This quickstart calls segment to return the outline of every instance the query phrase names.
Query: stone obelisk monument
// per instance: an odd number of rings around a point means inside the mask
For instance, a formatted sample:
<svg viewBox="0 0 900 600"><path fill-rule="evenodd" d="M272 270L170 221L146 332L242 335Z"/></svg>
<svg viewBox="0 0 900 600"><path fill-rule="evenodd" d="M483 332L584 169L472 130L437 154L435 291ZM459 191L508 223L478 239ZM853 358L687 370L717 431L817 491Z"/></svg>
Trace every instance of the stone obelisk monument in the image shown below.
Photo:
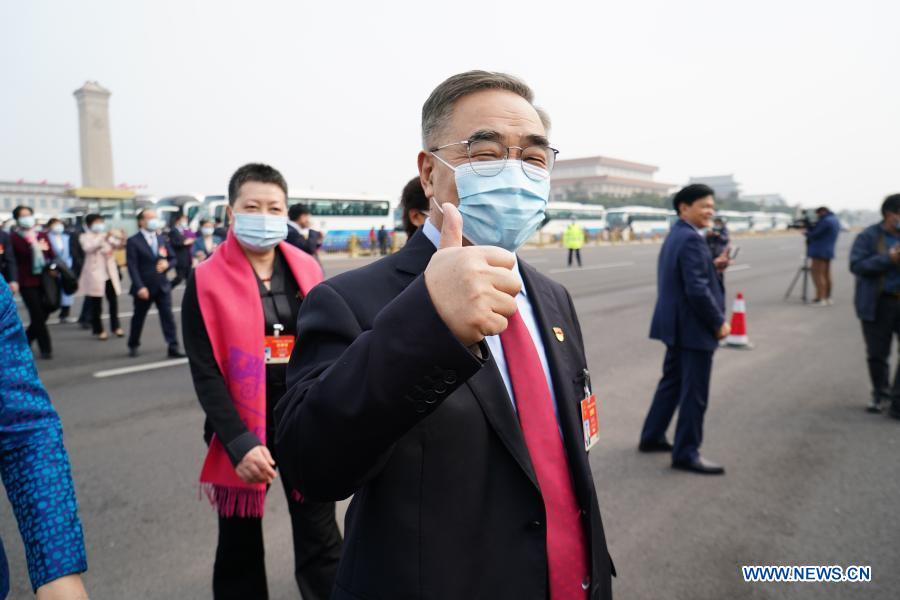
<svg viewBox="0 0 900 600"><path fill-rule="evenodd" d="M96 82L88 81L79 89L74 92L79 111L80 149L83 187L104 188L114 188L114 183L108 103L111 93Z"/></svg>

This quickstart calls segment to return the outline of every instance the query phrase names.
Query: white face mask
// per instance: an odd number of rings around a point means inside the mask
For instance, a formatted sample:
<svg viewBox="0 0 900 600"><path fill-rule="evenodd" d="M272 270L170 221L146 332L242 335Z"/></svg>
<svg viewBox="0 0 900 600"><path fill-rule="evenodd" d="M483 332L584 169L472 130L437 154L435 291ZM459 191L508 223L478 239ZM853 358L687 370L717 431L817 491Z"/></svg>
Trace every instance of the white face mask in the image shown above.
<svg viewBox="0 0 900 600"><path fill-rule="evenodd" d="M59 223L55 223L51 228L51 231L56 234L60 234L64 232L65 229L63 225Z"/></svg>
<svg viewBox="0 0 900 600"><path fill-rule="evenodd" d="M105 223L93 223L91 226L91 231L94 233L102 233L106 231L106 227Z"/></svg>
<svg viewBox="0 0 900 600"><path fill-rule="evenodd" d="M163 227L163 223L161 219L157 218L152 218L147 220L144 227L145 231L150 232L155 232Z"/></svg>

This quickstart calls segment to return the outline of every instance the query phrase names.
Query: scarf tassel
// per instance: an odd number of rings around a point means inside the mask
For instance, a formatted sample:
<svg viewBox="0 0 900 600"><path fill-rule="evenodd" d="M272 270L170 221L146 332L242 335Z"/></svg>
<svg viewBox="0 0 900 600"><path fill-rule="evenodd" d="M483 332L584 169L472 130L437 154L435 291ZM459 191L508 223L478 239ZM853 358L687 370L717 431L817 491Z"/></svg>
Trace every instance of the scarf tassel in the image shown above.
<svg viewBox="0 0 900 600"><path fill-rule="evenodd" d="M207 497L212 505L216 506L219 515L226 518L234 517L245 518L262 518L266 494L265 489L258 490L217 485L210 483L201 483L201 490Z"/></svg>

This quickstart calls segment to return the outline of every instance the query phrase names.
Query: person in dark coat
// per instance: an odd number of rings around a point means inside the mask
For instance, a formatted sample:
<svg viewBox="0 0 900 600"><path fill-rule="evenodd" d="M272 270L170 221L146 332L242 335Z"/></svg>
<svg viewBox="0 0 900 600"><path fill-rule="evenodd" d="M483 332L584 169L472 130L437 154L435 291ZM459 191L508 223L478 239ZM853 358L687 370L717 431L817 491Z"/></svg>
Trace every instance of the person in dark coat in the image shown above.
<svg viewBox="0 0 900 600"><path fill-rule="evenodd" d="M155 304L158 310L162 331L168 347L168 356L172 358L181 358L185 355L179 351L176 327L171 305L171 284L166 274L176 266L174 250L158 232L162 225L154 209L141 210L138 216L139 232L129 238L126 243L126 257L131 286L130 292L134 299L134 309L128 341L129 355L133 357L137 356L142 331L147 314L151 306Z"/></svg>
<svg viewBox="0 0 900 600"><path fill-rule="evenodd" d="M547 121L532 104L533 94L525 83L506 74L472 71L451 77L434 90L422 109L423 150L417 156L423 190L432 203L429 218L399 252L319 284L307 295L299 311L297 348L287 368L288 391L276 406L276 449L283 475L306 497L317 501L353 497L346 521L346 540L332 600L426 598L433 600L549 598L610 599L612 567L587 452L596 439L581 417L595 408L580 326L568 291L513 254L542 222L550 190L549 179L556 153L547 140ZM491 157L494 179L473 168L468 145L473 144L472 156ZM496 217L481 219L487 206Z"/></svg>
<svg viewBox="0 0 900 600"><path fill-rule="evenodd" d="M10 234L6 231L0 230L0 275L8 284L13 294L17 294L19 289L18 278L18 273L15 252Z"/></svg>
<svg viewBox="0 0 900 600"><path fill-rule="evenodd" d="M35 218L32 209L26 206L17 206L12 212L17 224L10 236L17 264L19 291L29 313L30 323L26 331L29 344L36 340L40 351L41 359L52 359L52 344L47 322L49 316L44 300L44 284L42 276L44 270L55 255L45 233L37 231Z"/></svg>
<svg viewBox="0 0 900 600"><path fill-rule="evenodd" d="M813 306L824 306L831 305L832 280L830 269L830 264L835 255L835 248L840 229L840 223L837 217L828 208L823 206L817 209L818 220L812 228L805 233L807 240L807 255L811 260L811 274L816 290L816 297L813 302Z"/></svg>
<svg viewBox="0 0 900 600"><path fill-rule="evenodd" d="M893 337L897 337L900 343L900 193L886 197L881 207L882 221L866 228L855 238L850 255L850 269L856 278L854 302L857 316L861 322L866 347L868 368L872 386L872 395L868 410L879 414L884 406L889 405L890 416L900 419L900 365L891 386L889 362Z"/></svg>
<svg viewBox="0 0 900 600"><path fill-rule="evenodd" d="M405 185L401 195L400 204L400 208L402 212L402 222L404 230L407 235L407 239L411 238L417 229L423 225L428 215L429 199L425 196L420 179L417 175Z"/></svg>
<svg viewBox="0 0 900 600"><path fill-rule="evenodd" d="M700 230L710 225L714 210L714 191L705 184L691 184L674 195L673 204L680 218L673 225L660 251L657 273L658 297L652 320L650 338L662 341L667 349L663 366L663 376L659 383L641 433L639 450L643 452L671 452L673 468L704 474L724 474L724 467L702 457L699 452L703 434L703 421L708 401L713 355L720 341L730 333L730 327L726 319L724 293L713 258ZM666 440L666 432L677 408L679 413L673 445Z"/></svg>
<svg viewBox="0 0 900 600"><path fill-rule="evenodd" d="M304 251L318 260L318 252L323 242L323 237L322 233L311 228L310 211L306 204L299 203L290 206L288 213L288 229L286 241L296 247Z"/></svg>

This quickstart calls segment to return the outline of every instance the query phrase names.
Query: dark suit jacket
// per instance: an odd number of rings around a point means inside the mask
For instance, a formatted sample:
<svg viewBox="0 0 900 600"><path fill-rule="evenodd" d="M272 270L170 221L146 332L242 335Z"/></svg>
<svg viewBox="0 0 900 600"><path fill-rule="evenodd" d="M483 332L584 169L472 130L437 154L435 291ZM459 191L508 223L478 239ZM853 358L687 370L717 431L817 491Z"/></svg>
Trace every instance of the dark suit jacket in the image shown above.
<svg viewBox="0 0 900 600"><path fill-rule="evenodd" d="M294 227L289 225L286 241L294 246L315 257L321 244L321 233L317 231L310 229L308 238L304 238Z"/></svg>
<svg viewBox="0 0 900 600"><path fill-rule="evenodd" d="M325 501L355 494L347 516L344 548L334 598L546 600L548 594L544 507L537 481L511 401L486 343L480 344L485 361L477 358L454 338L432 305L422 274L435 249L420 229L400 252L365 267L338 276L314 288L303 302L298 319L298 342L287 372L288 392L276 407L276 456L283 474L306 496ZM566 449L591 552L591 599L610 599L612 563L608 553L592 475L584 447L579 403L583 396L585 357L580 329L570 297L565 289L520 261L520 269L541 330L552 375ZM557 341L551 328L562 328L565 341Z"/></svg>
<svg viewBox="0 0 900 600"><path fill-rule="evenodd" d="M8 282L18 282L18 272L15 252L11 237L7 232L0 230L0 275Z"/></svg>
<svg viewBox="0 0 900 600"><path fill-rule="evenodd" d="M126 259L131 285L130 294L135 295L140 288L147 287L151 297L161 293L167 293L171 291L171 284L167 276L168 270L162 273L157 273L156 264L162 253L155 254L140 231L126 240ZM163 236L157 234L157 242L159 251L165 248L169 269L175 268L176 263L176 257L172 247Z"/></svg>
<svg viewBox="0 0 900 600"><path fill-rule="evenodd" d="M658 262L658 298L652 320L650 337L663 341L666 345L704 351L713 351L718 347L717 332L725 321L725 301L723 288L713 263L712 256L706 242L691 225L680 219L673 226L661 249Z"/></svg>
<svg viewBox="0 0 900 600"><path fill-rule="evenodd" d="M85 253L80 243L80 237L84 230L79 227L79 228L72 230L69 235L70 247L70 254L72 258L72 265L71 269L76 276L80 276L85 260Z"/></svg>

